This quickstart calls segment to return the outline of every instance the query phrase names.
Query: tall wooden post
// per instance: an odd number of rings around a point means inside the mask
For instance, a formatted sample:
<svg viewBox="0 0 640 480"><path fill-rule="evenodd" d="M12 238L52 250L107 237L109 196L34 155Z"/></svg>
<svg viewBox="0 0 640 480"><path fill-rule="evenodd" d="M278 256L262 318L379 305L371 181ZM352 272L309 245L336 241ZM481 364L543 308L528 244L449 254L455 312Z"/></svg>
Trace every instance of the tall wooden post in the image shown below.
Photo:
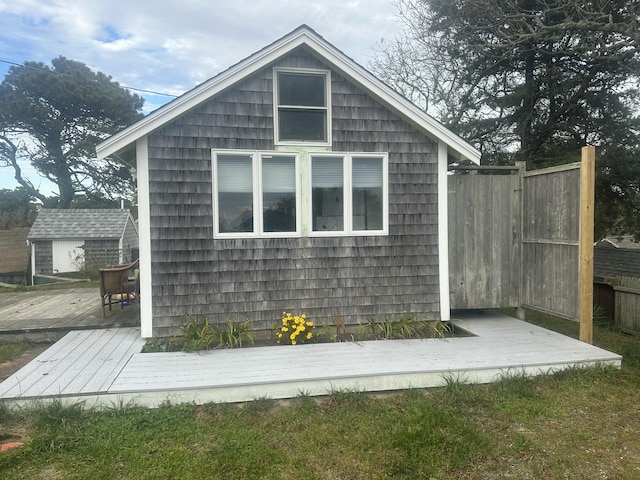
<svg viewBox="0 0 640 480"><path fill-rule="evenodd" d="M579 314L580 328L579 339L584 342L593 344L593 281L594 231L594 212L595 202L594 198L595 178L595 147L582 147L582 161L580 179L580 206L579 259Z"/></svg>

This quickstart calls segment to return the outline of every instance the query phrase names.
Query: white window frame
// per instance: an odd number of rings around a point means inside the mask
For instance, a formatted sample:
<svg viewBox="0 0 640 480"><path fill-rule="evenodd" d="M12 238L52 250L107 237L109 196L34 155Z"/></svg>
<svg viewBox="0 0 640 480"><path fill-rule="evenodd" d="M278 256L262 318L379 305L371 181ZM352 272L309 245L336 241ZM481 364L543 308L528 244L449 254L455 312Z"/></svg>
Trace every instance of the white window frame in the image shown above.
<svg viewBox="0 0 640 480"><path fill-rule="evenodd" d="M212 150L212 167L213 173L212 178L213 186L212 190L214 231L214 238L285 238L301 236L301 184L299 180L300 154L296 152L268 151L226 150ZM252 206L253 210L253 232L219 232L219 225L220 218L218 204L218 164L217 159L218 155L234 155L246 157L251 157L252 164L253 196ZM264 232L263 211L264 197L262 185L262 159L275 156L288 156L294 158L296 210L296 232Z"/></svg>
<svg viewBox="0 0 640 480"><path fill-rule="evenodd" d="M384 152L353 153L345 152L309 152L308 184L310 192L310 199L308 207L307 217L309 222L309 235L315 237L354 236L383 236L388 235L389 229L388 217L389 207L388 172L388 153ZM343 158L343 175L344 181L343 204L343 211L344 219L342 231L317 231L313 230L313 206L312 183L313 161L314 157L330 157ZM383 228L380 230L354 230L353 225L353 193L352 160L355 158L361 158L363 157L367 158L376 157L382 158L382 165L383 169L382 176L382 188L383 206L382 216Z"/></svg>
<svg viewBox="0 0 640 480"><path fill-rule="evenodd" d="M317 146L330 146L332 142L331 85L331 70L286 68L276 67L273 70L273 99L274 133L275 145L294 145ZM279 73L284 73L304 75L321 75L325 77L325 107L319 107L288 105L279 105L278 99L279 85L278 83ZM326 141L318 141L312 140L308 141L302 140L280 140L279 125L279 111L280 107L291 108L298 108L301 110L322 110L326 111Z"/></svg>

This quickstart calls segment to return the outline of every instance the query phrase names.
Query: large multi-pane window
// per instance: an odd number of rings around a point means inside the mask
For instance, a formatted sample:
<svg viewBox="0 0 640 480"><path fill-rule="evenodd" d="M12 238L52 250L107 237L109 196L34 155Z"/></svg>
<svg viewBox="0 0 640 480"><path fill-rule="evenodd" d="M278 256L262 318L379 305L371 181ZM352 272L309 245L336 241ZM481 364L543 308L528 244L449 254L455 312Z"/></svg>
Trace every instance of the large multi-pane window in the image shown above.
<svg viewBox="0 0 640 480"><path fill-rule="evenodd" d="M288 70L274 69L275 136L276 143L283 144L292 143L301 144L330 144L330 137L329 80L329 72L313 70Z"/></svg>
<svg viewBox="0 0 640 480"><path fill-rule="evenodd" d="M330 152L301 154L282 152L213 151L214 234L221 238L264 237L363 235L386 235L388 231L388 166L387 153L340 153Z"/></svg>
<svg viewBox="0 0 640 480"><path fill-rule="evenodd" d="M213 151L214 186L214 205L215 231L217 235L235 237L264 235L265 236L287 236L299 234L299 195L297 183L297 155L272 152L217 152Z"/></svg>
<svg viewBox="0 0 640 480"><path fill-rule="evenodd" d="M387 156L383 154L311 154L311 216L312 234L334 234L339 233L364 235L369 234L385 234L388 229Z"/></svg>

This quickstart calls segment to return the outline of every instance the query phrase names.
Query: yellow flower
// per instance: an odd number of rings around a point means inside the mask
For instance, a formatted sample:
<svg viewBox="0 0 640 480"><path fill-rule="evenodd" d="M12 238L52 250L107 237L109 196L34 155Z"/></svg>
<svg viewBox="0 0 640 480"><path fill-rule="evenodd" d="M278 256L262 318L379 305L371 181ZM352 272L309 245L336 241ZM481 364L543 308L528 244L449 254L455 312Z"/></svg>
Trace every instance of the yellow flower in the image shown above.
<svg viewBox="0 0 640 480"><path fill-rule="evenodd" d="M296 336L293 332L290 336L290 339L293 341L295 338Z"/></svg>
<svg viewBox="0 0 640 480"><path fill-rule="evenodd" d="M308 326L313 326L313 322L311 321L307 321L306 324Z"/></svg>
<svg viewBox="0 0 640 480"><path fill-rule="evenodd" d="M283 328L282 326L282 331L285 332L286 332L290 329L288 327L284 326Z"/></svg>
<svg viewBox="0 0 640 480"><path fill-rule="evenodd" d="M294 340L292 340L291 344L294 345L296 345L297 342Z"/></svg>
<svg viewBox="0 0 640 480"><path fill-rule="evenodd" d="M308 332L306 336L307 341L308 340L312 338L312 333L310 332Z"/></svg>

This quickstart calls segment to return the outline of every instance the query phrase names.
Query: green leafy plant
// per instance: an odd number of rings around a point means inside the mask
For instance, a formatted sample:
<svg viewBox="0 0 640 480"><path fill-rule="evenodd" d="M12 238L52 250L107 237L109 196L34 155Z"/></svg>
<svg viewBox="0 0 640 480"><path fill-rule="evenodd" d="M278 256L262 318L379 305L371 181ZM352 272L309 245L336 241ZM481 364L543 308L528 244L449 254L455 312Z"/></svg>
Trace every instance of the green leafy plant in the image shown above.
<svg viewBox="0 0 640 480"><path fill-rule="evenodd" d="M181 327L183 334L183 342L182 349L185 351L195 351L208 349L213 341L217 338L218 334L215 328L209 324L208 318L204 318L201 323L194 317L187 314L188 323Z"/></svg>
<svg viewBox="0 0 640 480"><path fill-rule="evenodd" d="M432 335L437 338L443 338L449 334L453 333L453 325L448 321L444 321L436 320L428 323L428 327Z"/></svg>
<svg viewBox="0 0 640 480"><path fill-rule="evenodd" d="M609 318L605 309L600 305L593 305L593 323L603 325L609 323Z"/></svg>
<svg viewBox="0 0 640 480"><path fill-rule="evenodd" d="M223 326L218 326L210 324L208 318L204 318L201 323L194 317L188 315L189 322L182 328L183 336L182 351L193 351L204 350L212 348L236 348L248 343L252 345L254 344L253 336L249 330L250 320L246 320L242 322L237 322L230 320Z"/></svg>
<svg viewBox="0 0 640 480"><path fill-rule="evenodd" d="M378 322L374 320L370 320L366 325L366 329L370 331L374 338L379 339L401 339L420 338L425 328L425 323L410 317L394 320L387 320Z"/></svg>
<svg viewBox="0 0 640 480"><path fill-rule="evenodd" d="M300 343L304 343L313 339L315 327L312 321L307 320L306 314L298 315L293 316L290 312L283 312L283 316L281 320L281 324L276 327L276 335L278 343L295 345Z"/></svg>
<svg viewBox="0 0 640 480"><path fill-rule="evenodd" d="M233 348L242 347L244 343L249 343L254 346L254 341L253 336L249 330L250 320L246 320L242 322L235 322L231 320L228 320L224 328L213 326L212 328L218 341L218 348Z"/></svg>

